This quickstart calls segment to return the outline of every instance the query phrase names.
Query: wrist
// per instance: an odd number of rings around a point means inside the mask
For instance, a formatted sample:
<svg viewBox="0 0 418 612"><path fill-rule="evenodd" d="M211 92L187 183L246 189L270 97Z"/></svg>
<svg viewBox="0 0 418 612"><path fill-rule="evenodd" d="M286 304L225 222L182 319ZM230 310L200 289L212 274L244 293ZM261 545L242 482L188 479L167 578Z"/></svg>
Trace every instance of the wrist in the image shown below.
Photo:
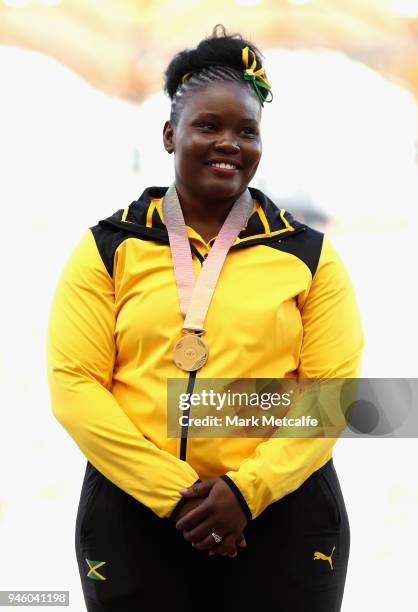
<svg viewBox="0 0 418 612"><path fill-rule="evenodd" d="M184 506L187 502L189 498L188 498L184 496L183 495L174 508L172 512L169 516L169 520L175 523L180 512ZM197 479L194 484L202 482L201 479Z"/></svg>
<svg viewBox="0 0 418 612"><path fill-rule="evenodd" d="M248 522L252 521L252 514L250 509L243 495L240 490L235 483L230 477L226 475L222 475L220 478L226 483L234 494Z"/></svg>

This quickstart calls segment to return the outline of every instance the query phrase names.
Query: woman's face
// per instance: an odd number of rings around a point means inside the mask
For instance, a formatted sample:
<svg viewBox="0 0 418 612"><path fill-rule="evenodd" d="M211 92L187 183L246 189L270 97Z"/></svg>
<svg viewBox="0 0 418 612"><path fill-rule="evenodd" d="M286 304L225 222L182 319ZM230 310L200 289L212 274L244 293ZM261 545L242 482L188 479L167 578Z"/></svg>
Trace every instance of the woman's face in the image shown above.
<svg viewBox="0 0 418 612"><path fill-rule="evenodd" d="M236 198L245 190L256 172L262 153L262 145L260 131L261 105L256 96L249 91L247 85L231 82L216 82L190 95L181 112L177 125L172 125L167 121L164 127L163 137L166 150L175 154L175 183L180 192L189 193L210 199L217 197L221 199ZM211 164L217 160L221 160L234 165L233 169L216 168Z"/></svg>

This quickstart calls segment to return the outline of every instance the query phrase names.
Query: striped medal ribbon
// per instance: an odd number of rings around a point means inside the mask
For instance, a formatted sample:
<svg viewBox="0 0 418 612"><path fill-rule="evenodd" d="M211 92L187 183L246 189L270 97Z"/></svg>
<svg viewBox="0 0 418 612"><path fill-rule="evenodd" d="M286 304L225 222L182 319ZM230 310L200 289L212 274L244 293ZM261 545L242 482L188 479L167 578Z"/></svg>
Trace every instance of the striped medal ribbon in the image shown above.
<svg viewBox="0 0 418 612"><path fill-rule="evenodd" d="M253 208L253 200L248 188L243 193L234 203L196 279L194 271L192 255L183 214L174 182L167 191L164 197L162 206L164 218L168 233L181 312L184 318L182 330L183 336L174 344L173 357L176 366L185 371L194 371L199 369L208 361L208 347L201 337L205 333L204 322L222 267L229 249L245 224Z"/></svg>

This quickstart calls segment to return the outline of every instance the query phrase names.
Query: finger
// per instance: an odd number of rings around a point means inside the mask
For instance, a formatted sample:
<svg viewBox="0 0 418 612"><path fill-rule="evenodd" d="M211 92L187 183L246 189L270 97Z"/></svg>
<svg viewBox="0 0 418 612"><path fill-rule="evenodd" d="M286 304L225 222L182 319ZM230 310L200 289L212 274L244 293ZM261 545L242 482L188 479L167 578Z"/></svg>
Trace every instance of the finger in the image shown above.
<svg viewBox="0 0 418 612"><path fill-rule="evenodd" d="M213 536L209 535L213 532L211 531L215 531L213 521L210 516L208 519L200 523L191 530L183 530L183 535L185 540L191 543L196 543L200 542L206 538L210 536L213 540Z"/></svg>
<svg viewBox="0 0 418 612"><path fill-rule="evenodd" d="M226 534L223 538L222 542L216 544L214 540L212 535L209 536L195 546L201 546L201 550L209 550L209 555L233 555L237 552L235 545L235 536L232 534ZM216 529L216 533L220 535L223 533L219 529Z"/></svg>
<svg viewBox="0 0 418 612"><path fill-rule="evenodd" d="M227 556L231 558L237 557L238 553L235 546L234 540L234 536L230 535L225 537L222 542L217 545L212 547L209 551L209 556L218 555Z"/></svg>
<svg viewBox="0 0 418 612"><path fill-rule="evenodd" d="M189 531L191 530L208 517L209 513L208 507L206 502L202 502L197 508L195 508L180 518L176 523L176 529L181 530Z"/></svg>
<svg viewBox="0 0 418 612"><path fill-rule="evenodd" d="M243 536L238 540L237 541L237 545L244 548L245 546L246 548L247 544L244 536Z"/></svg>
<svg viewBox="0 0 418 612"><path fill-rule="evenodd" d="M211 549L208 554L210 555L208 556L220 556L232 558L236 558L238 555L238 553L236 552L232 554L230 554L227 552L218 552L215 550Z"/></svg>
<svg viewBox="0 0 418 612"><path fill-rule="evenodd" d="M219 531L219 529L211 529L213 530L201 540L193 544L193 547L199 550L209 550L213 548L217 549L221 552L226 552L225 548L223 544L223 539L221 543L217 544L213 538L212 531L218 533L217 534L222 536L222 532Z"/></svg>
<svg viewBox="0 0 418 612"><path fill-rule="evenodd" d="M232 558L236 558L238 555L237 550L236 552L231 554L227 552L218 552L217 550L211 549L208 554L210 555L208 556L220 556Z"/></svg>
<svg viewBox="0 0 418 612"><path fill-rule="evenodd" d="M209 479L200 483L196 483L190 487L181 489L178 491L185 497L198 497L207 495L210 491L216 479Z"/></svg>

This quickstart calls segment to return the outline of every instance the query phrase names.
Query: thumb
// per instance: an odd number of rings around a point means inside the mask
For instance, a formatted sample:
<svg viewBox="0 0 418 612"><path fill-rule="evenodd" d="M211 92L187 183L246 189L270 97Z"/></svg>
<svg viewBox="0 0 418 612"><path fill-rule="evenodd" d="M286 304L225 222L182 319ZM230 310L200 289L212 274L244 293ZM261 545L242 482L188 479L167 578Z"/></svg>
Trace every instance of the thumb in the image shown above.
<svg viewBox="0 0 418 612"><path fill-rule="evenodd" d="M245 547L247 546L246 541L244 535L242 535L242 537L237 541L237 545L241 547Z"/></svg>
<svg viewBox="0 0 418 612"><path fill-rule="evenodd" d="M203 482L198 482L187 488L181 489L179 490L181 494L185 497L199 497L207 495L210 491L216 479L209 479Z"/></svg>

